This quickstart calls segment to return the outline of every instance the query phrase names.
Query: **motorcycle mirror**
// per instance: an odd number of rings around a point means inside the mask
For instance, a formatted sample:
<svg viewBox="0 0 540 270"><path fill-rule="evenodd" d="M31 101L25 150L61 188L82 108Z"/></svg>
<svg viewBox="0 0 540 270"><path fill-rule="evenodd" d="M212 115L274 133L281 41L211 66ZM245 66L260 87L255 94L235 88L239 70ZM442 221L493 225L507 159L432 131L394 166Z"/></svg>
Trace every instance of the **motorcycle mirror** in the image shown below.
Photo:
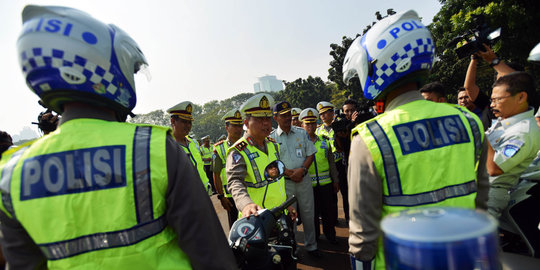
<svg viewBox="0 0 540 270"><path fill-rule="evenodd" d="M279 160L276 160L267 165L264 172L265 179L268 181L271 181L279 179L283 175L285 170L285 166L283 162Z"/></svg>

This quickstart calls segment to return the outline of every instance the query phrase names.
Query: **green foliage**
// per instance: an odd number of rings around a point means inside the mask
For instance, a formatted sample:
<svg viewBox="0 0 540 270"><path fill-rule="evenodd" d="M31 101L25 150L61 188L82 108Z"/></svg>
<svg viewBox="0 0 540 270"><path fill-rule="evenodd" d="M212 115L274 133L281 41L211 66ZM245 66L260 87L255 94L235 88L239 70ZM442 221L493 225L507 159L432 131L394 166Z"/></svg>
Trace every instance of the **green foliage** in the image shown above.
<svg viewBox="0 0 540 270"><path fill-rule="evenodd" d="M493 49L501 59L507 62L516 63L535 76L538 85L540 81L540 67L527 62L527 58L530 51L540 40L540 31L531 31L533 27L540 25L540 7L536 0L501 0L493 1L481 0L457 0L447 1L441 0L442 5L441 10L434 16L432 24L428 26L434 38L436 45L436 55L438 60L431 71L430 80L435 81L437 80L444 84L452 95L448 98L454 102L457 89L463 85L469 59L458 59L454 51L455 47L449 47L448 43L456 37L474 28L472 14L484 14L486 22L492 29L502 28L501 39L495 45ZM491 86L494 81L494 70L487 65L490 63L482 63L478 68L477 85L488 94L491 90Z"/></svg>
<svg viewBox="0 0 540 270"><path fill-rule="evenodd" d="M192 132L195 136L198 139L209 134L212 141L216 141L221 135L226 134L224 122L221 119L226 112L234 108L239 108L244 101L254 95L253 93L243 93L221 101L214 100L206 103L201 106L194 103L193 110L193 115L194 119L191 133ZM170 126L170 118L169 114L161 110L157 110L146 114L139 114L134 118L128 119L128 122L135 123L143 123L164 126Z"/></svg>
<svg viewBox="0 0 540 270"><path fill-rule="evenodd" d="M276 102L287 101L294 107L298 107L302 109L309 108L307 107L315 108L316 104L321 101L328 101L331 99L332 85L323 81L320 77L316 77L308 76L307 80L300 78L292 82L285 82L285 89L276 93L274 97Z"/></svg>
<svg viewBox="0 0 540 270"><path fill-rule="evenodd" d="M169 115L165 112L162 110L156 110L146 114L139 114L134 117L135 118L131 118L126 122L135 123L142 123L155 125L164 126L169 126L170 124Z"/></svg>
<svg viewBox="0 0 540 270"><path fill-rule="evenodd" d="M352 83L348 85L343 82L343 63L348 49L354 40L354 39L343 35L342 39L341 44L330 44L330 48L332 49L329 54L332 56L333 60L329 63L330 67L328 70L328 79L336 84L338 89L340 89L339 92L344 94L347 97L355 98L356 99L363 98L362 89L361 89L359 80L355 79L350 82ZM360 36L358 33L356 37Z"/></svg>

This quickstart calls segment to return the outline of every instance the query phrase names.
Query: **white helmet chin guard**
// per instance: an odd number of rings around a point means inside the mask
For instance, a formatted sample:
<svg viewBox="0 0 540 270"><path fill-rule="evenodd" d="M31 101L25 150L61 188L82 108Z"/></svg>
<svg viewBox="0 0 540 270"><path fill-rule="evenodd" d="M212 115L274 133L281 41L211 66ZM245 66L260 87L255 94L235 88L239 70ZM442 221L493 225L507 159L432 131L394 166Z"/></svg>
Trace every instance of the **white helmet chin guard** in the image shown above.
<svg viewBox="0 0 540 270"><path fill-rule="evenodd" d="M135 106L136 102L134 75L141 67L147 64L146 59L136 43L123 31L114 25L107 25L95 19L86 13L76 9L54 6L36 6L30 5L25 7L22 14L23 22L23 30L18 39L17 46L20 66L30 89L40 97L46 106L60 113L63 111L62 105L66 102L73 101L80 101L109 107L122 117L127 116Z"/></svg>
<svg viewBox="0 0 540 270"><path fill-rule="evenodd" d="M384 90L390 91L396 82L400 81L407 76L418 71L428 71L432 67L434 56L434 44L430 32L421 22L415 10L408 11L389 16L378 22L365 34L355 39L347 51L343 66L343 79L346 84L355 76L359 77L365 98L373 100L387 93ZM426 73L420 77L426 77Z"/></svg>

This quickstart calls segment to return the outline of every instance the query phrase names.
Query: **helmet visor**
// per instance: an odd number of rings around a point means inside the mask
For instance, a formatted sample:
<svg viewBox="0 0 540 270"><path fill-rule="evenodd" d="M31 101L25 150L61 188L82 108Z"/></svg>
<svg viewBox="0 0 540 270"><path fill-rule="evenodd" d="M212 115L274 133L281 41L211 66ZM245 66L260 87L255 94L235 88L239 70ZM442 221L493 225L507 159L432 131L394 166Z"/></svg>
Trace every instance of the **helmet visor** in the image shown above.
<svg viewBox="0 0 540 270"><path fill-rule="evenodd" d="M350 80L356 76L358 76L361 82L362 86L365 80L364 72L367 76L368 65L367 54L365 50L361 44L361 36L355 39L349 48L345 57L343 68L343 80L347 85L350 81Z"/></svg>

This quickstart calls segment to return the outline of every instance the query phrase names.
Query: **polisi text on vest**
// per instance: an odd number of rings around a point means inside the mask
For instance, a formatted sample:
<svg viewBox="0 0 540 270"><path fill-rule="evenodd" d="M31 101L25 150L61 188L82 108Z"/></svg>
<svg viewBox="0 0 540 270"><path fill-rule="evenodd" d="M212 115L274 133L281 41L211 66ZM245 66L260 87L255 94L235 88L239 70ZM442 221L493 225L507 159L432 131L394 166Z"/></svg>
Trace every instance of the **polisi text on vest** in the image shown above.
<svg viewBox="0 0 540 270"><path fill-rule="evenodd" d="M126 185L125 152L125 146L119 145L117 146L109 146L81 149L37 156L25 160L22 169L22 180L21 200L26 200L44 197L48 197L72 193L78 193L124 186Z"/></svg>

